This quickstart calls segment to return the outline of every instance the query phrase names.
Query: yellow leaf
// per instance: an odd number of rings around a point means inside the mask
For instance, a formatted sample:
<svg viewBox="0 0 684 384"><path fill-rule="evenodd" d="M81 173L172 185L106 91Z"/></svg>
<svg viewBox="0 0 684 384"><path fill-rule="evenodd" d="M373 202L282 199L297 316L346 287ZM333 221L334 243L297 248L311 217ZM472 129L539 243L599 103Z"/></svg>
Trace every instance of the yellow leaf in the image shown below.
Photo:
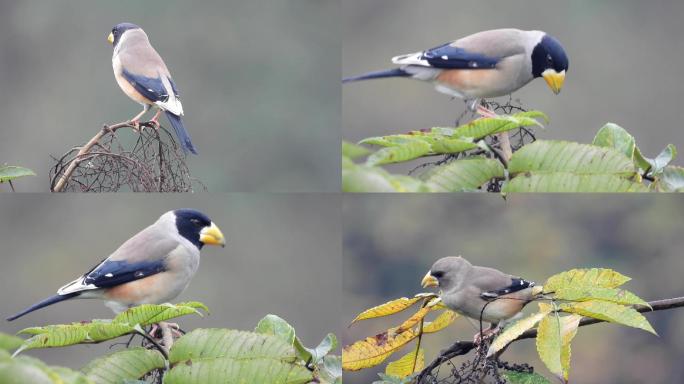
<svg viewBox="0 0 684 384"><path fill-rule="evenodd" d="M564 376L561 361L561 349L562 345L561 341L559 316L547 316L542 319L539 324L536 342L537 351L541 360L553 374L560 378Z"/></svg>
<svg viewBox="0 0 684 384"><path fill-rule="evenodd" d="M549 278L544 285L545 292L554 292L564 287L579 286L590 286L608 288L617 288L632 279L615 271L608 269L592 268L594 269L575 269L555 275Z"/></svg>
<svg viewBox="0 0 684 384"><path fill-rule="evenodd" d="M396 329L396 333L402 333L411 328L420 322L429 312L433 310L431 307L425 307L422 308L403 323Z"/></svg>
<svg viewBox="0 0 684 384"><path fill-rule="evenodd" d="M492 342L488 351L487 356L491 356L503 348L511 342L516 339L526 331L534 326L551 312L551 307L540 312L519 320L505 328L501 334Z"/></svg>
<svg viewBox="0 0 684 384"><path fill-rule="evenodd" d="M563 374L563 378L568 383L569 377L571 354L571 343L577 332L581 316L576 315L567 316L561 317L561 363Z"/></svg>
<svg viewBox="0 0 684 384"><path fill-rule="evenodd" d="M458 314L450 310L446 310L440 314L437 318L431 322L424 324L423 329L423 333L432 333L437 332L445 328L454 322L459 316Z"/></svg>
<svg viewBox="0 0 684 384"><path fill-rule="evenodd" d="M423 369L425 361L424 351L422 348L417 350L415 349L394 362L390 362L386 367L385 372L387 375L396 377L403 378L408 376Z"/></svg>
<svg viewBox="0 0 684 384"><path fill-rule="evenodd" d="M418 296L410 299L405 297L391 301L364 311L355 318L350 325L358 321L363 320L387 316L400 312L412 306L425 298Z"/></svg>
<svg viewBox="0 0 684 384"><path fill-rule="evenodd" d="M606 301L588 301L584 302L569 304L563 304L560 308L565 312L577 314L627 326L642 329L656 335L658 335L645 317L634 309L634 308Z"/></svg>
<svg viewBox="0 0 684 384"><path fill-rule="evenodd" d="M623 305L638 305L649 306L647 302L630 292L622 289L596 287L582 286L568 286L566 287L560 288L555 292L554 297L556 299L571 301L576 301L580 302L584 301L595 300L607 301Z"/></svg>
<svg viewBox="0 0 684 384"><path fill-rule="evenodd" d="M354 371L375 366L381 363L388 357L395 352L417 337L417 333L413 330L408 330L397 335L395 327L380 334L356 342L343 348L342 357L342 366L344 370Z"/></svg>

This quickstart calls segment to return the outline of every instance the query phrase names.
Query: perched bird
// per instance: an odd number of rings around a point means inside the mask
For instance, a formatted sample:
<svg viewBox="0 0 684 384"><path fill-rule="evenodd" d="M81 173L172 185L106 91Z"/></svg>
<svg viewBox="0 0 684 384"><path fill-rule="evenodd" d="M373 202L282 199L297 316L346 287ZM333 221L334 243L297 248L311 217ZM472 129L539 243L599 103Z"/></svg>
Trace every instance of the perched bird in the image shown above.
<svg viewBox="0 0 684 384"><path fill-rule="evenodd" d="M440 297L445 305L450 309L462 315L476 320L491 323L490 330L494 330L499 323L514 317L531 301L537 296L539 290L535 288L535 283L509 275L495 269L478 266L474 266L462 257L445 257L435 262L422 281L422 287L439 287L441 291Z"/></svg>
<svg viewBox="0 0 684 384"><path fill-rule="evenodd" d="M12 321L38 309L69 299L98 299L105 300L105 305L117 313L139 304L160 304L172 300L186 288L199 266L200 251L204 245L225 245L224 237L219 228L206 216L198 211L187 209L178 209L164 214L154 223L128 240L106 259L86 273L58 290L57 294L33 305L6 320Z"/></svg>
<svg viewBox="0 0 684 384"><path fill-rule="evenodd" d="M395 57L391 60L400 67L388 70L369 73L364 75L343 79L344 83L363 80L392 77L406 77L433 83L439 92L466 100L469 109L489 117L494 116L493 112L480 105L482 99L508 95L524 86L537 77L543 77L553 92L558 94L563 86L568 66L568 57L559 41L542 31L526 31L515 29L500 29L480 32L440 46L420 52Z"/></svg>
<svg viewBox="0 0 684 384"><path fill-rule="evenodd" d="M128 97L142 105L144 110L130 120L133 125L138 126L140 118L154 105L159 109L150 122L158 125L159 114L164 111L175 131L182 148L186 151L197 154L195 149L181 119L184 113L177 88L164 61L150 43L147 35L139 26L129 23L120 23L114 27L108 37L108 41L113 45L112 65L117 83Z"/></svg>

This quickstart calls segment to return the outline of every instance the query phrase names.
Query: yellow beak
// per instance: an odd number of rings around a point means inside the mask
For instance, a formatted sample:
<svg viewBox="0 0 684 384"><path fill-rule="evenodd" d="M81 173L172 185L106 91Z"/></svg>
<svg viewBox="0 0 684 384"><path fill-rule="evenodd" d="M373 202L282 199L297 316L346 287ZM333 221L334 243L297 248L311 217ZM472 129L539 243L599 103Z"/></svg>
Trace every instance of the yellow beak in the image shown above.
<svg viewBox="0 0 684 384"><path fill-rule="evenodd" d="M430 271L428 271L426 275L424 277L421 282L422 287L425 288L434 287L438 287L439 285L438 280L433 276L432 276Z"/></svg>
<svg viewBox="0 0 684 384"><path fill-rule="evenodd" d="M107 38L107 41L111 44L113 44L114 40L114 36L113 33L110 33Z"/></svg>
<svg viewBox="0 0 684 384"><path fill-rule="evenodd" d="M200 236L199 241L206 245L219 245L225 248L225 240L224 236L219 228L212 221L211 226L203 228L200 232Z"/></svg>
<svg viewBox="0 0 684 384"><path fill-rule="evenodd" d="M559 73L552 69L547 69L542 73L542 77L543 77L547 84L555 94L559 94L564 84L566 74L565 70Z"/></svg>

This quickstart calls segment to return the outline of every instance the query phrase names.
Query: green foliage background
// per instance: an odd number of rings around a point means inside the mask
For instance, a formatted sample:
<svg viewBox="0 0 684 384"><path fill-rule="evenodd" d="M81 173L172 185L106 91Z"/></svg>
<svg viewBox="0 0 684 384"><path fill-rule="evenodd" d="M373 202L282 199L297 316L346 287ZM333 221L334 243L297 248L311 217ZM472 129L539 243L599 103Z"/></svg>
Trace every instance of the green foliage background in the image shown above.
<svg viewBox="0 0 684 384"><path fill-rule="evenodd" d="M343 275L343 322L349 323L358 312L397 297L410 296L421 290L419 281L435 260L448 255L462 255L474 264L490 266L542 283L549 277L559 272L581 267L601 267L613 269L633 278L625 287L646 300L681 296L680 274L684 264L680 251L684 245L680 223L684 208L678 196L664 195L655 199L645 196L512 195L505 201L498 195L463 195L371 196L345 195L343 204L344 240ZM646 315L661 338L642 331L615 326L597 325L582 328L573 343L571 381L580 383L600 381L608 384L630 382L670 383L679 380L683 368L678 363L684 355L684 320L679 309ZM444 337L425 338L426 361L457 339L471 339L476 330L466 321L460 321L455 325L440 332ZM402 321L405 315L356 324L339 335L343 345L380 332ZM533 364L540 373L551 377L536 356L534 340L513 343L503 358L512 362ZM375 372L345 373L345 383L367 383L377 379ZM526 314L536 310L534 306L527 309Z"/></svg>
<svg viewBox="0 0 684 384"><path fill-rule="evenodd" d="M124 121L139 112L140 106L127 98L116 85L111 68L112 47L105 40L113 25L124 20L141 25L169 67L179 87L186 114L186 126L201 155L188 159L192 174L205 183L210 191L339 191L339 150L340 63L339 4L334 0L258 0L246 2L237 0L210 0L198 2L153 0L149 1L26 0L0 3L0 99L1 126L0 131L0 162L21 165L34 170L40 177L23 179L17 186L19 191L48 191L48 170L52 164L51 155L60 156L73 146L86 142L106 123ZM124 138L136 136L127 131Z"/></svg>

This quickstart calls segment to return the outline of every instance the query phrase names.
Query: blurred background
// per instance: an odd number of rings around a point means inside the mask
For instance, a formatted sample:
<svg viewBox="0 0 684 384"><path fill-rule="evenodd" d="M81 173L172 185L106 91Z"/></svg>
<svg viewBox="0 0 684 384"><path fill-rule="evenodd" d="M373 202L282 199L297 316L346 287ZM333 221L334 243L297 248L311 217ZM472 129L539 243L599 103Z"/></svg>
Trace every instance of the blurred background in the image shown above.
<svg viewBox="0 0 684 384"><path fill-rule="evenodd" d="M98 300L78 300L59 303L32 313L13 322L6 322L4 318L54 293L59 287L86 272L140 230L156 221L161 214L172 209L190 207L204 212L222 229L227 241L226 247L205 247L202 251L200 266L188 289L172 302L195 300L204 302L212 312L203 318L189 315L176 320L184 330L215 327L252 330L263 316L270 313L277 314L293 325L305 345L316 346L328 332L340 333L333 327L339 323L341 294L341 228L340 207L329 196L303 195L263 195L255 194L207 195L200 200L189 196L158 196L153 199L141 195L125 194L92 196L19 194L0 197L0 235L3 290L0 294L0 332L13 333L30 326L64 323L99 318L113 318L113 313ZM70 347L26 352L49 363L79 368L94 357L109 353L112 341L98 345Z"/></svg>
<svg viewBox="0 0 684 384"><path fill-rule="evenodd" d="M550 0L527 0L511 2L458 2L447 0L430 0L419 3L409 0L343 0L343 76L349 76L392 67L391 57L426 49L484 30L508 27L543 30L559 39L568 53L570 64L564 90L556 97L539 78L512 95L514 99L520 99L526 108L541 110L549 115L550 122L545 130L537 130L538 138L591 142L596 132L607 122L619 124L635 136L637 143L646 155L654 158L669 142L684 149L684 130L681 123L684 90L679 63L684 59L684 24L680 22L684 9L684 1L662 0L647 2L632 0L580 0L572 1ZM430 84L408 79L386 79L349 84L343 87L343 138L355 142L366 137L400 133L437 126L452 126L465 108L463 102L436 92ZM415 162L409 166L394 166L403 171L415 167ZM684 161L680 158L674 162L682 166ZM507 97L494 100L505 102Z"/></svg>
<svg viewBox="0 0 684 384"><path fill-rule="evenodd" d="M601 267L614 269L634 279L624 286L647 301L684 296L681 274L684 267L681 219L684 215L684 202L679 196L602 196L556 195L510 196L506 202L500 196L466 195L455 196L344 196L343 213L343 308L342 325L346 326L359 312L390 300L422 292L420 281L436 259L447 256L461 255L476 265L488 266L541 283L554 274L580 267ZM660 336L613 324L599 324L581 328L573 342L570 381L576 383L676 383L684 376L684 308L645 314ZM423 339L427 361L432 361L440 351L457 340L470 340L477 331L469 322L461 319L438 334L428 335ZM341 337L345 345L398 325L411 315L408 311L390 317L364 321L344 330ZM503 356L504 361L533 364L536 372L552 377L537 356L533 340L514 342ZM345 383L370 383L384 366L355 373L345 372ZM394 360L409 351L410 346L389 359ZM536 305L526 307L525 313L533 313ZM462 358L453 360L458 365Z"/></svg>
<svg viewBox="0 0 684 384"><path fill-rule="evenodd" d="M85 143L104 125L127 120L139 112L142 108L122 93L114 79L111 63L112 48L105 39L115 24L126 21L140 25L148 34L153 45L166 62L179 88L185 111L185 123L200 155L188 157L191 172L212 191L338 191L340 126L340 58L339 3L334 0L207 0L200 3L175 0L153 0L147 1L28 0L0 2L0 164L21 165L33 169L39 176L15 182L18 191L49 191L48 172L53 163L52 156L60 156L72 147ZM135 135L131 132L124 132L123 137ZM170 126L163 116L162 125Z"/></svg>

